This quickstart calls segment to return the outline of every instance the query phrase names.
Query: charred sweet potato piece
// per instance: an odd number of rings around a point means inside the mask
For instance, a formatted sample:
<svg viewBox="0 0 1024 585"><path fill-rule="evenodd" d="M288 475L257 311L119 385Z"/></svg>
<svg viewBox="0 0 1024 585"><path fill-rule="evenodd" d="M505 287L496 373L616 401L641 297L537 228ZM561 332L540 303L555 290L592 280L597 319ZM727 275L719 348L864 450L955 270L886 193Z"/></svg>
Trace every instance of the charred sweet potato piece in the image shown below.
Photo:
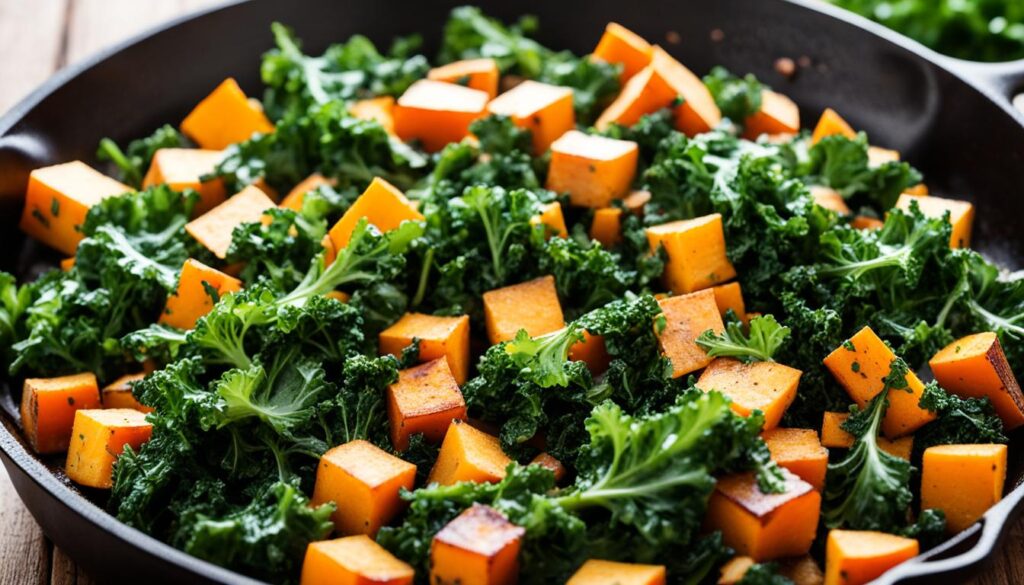
<svg viewBox="0 0 1024 585"><path fill-rule="evenodd" d="M52 378L29 378L24 381L20 409L22 426L27 440L37 453L54 453L68 450L75 414L78 409L101 409L101 403L97 380L93 373L82 373L72 375Z"/></svg>
<svg viewBox="0 0 1024 585"><path fill-rule="evenodd" d="M656 565L616 562L596 559L591 559L586 561L566 583L566 585L664 585L666 581L666 571L664 566Z"/></svg>
<svg viewBox="0 0 1024 585"><path fill-rule="evenodd" d="M442 485L450 485L461 481L488 482L496 482L504 478L507 466L511 461L502 450L498 438L483 432L460 420L452 420L448 428L437 459L428 478L428 483L438 483Z"/></svg>
<svg viewBox="0 0 1024 585"><path fill-rule="evenodd" d="M732 410L742 416L748 416L757 409L764 414L764 430L772 429L777 426L786 410L795 398L802 371L774 362L759 361L746 364L733 358L717 357L709 364L697 382L698 387L706 391L718 390L730 398Z"/></svg>
<svg viewBox="0 0 1024 585"><path fill-rule="evenodd" d="M1024 395L1011 369L997 336L994 332L983 332L958 339L940 351L928 362L936 380L943 388L960 396L972 398L988 397L1008 431L1024 425Z"/></svg>
<svg viewBox="0 0 1024 585"><path fill-rule="evenodd" d="M661 299L659 303L665 318L665 327L658 335L662 351L671 361L673 368L673 377L679 377L699 370L710 364L712 360L702 348L696 344L696 339L705 331L709 329L720 334L725 328L718 310L713 291L705 290L686 295Z"/></svg>
<svg viewBox="0 0 1024 585"><path fill-rule="evenodd" d="M431 563L430 584L435 585L512 585L518 581L519 562L518 555L525 529L510 522L499 512L485 505L475 504L446 525L434 538L431 545Z"/></svg>
<svg viewBox="0 0 1024 585"><path fill-rule="evenodd" d="M407 450L411 435L422 433L428 441L439 442L445 435L452 421L466 419L466 405L462 394L445 358L441 357L417 366L400 371L398 381L389 386L387 392L387 408L390 425L392 444L399 451Z"/></svg>
<svg viewBox="0 0 1024 585"><path fill-rule="evenodd" d="M308 545L302 567L300 585L413 585L414 569L403 561L397 558L366 535L361 534L327 541L312 542Z"/></svg>
<svg viewBox="0 0 1024 585"><path fill-rule="evenodd" d="M418 313L407 313L395 323L379 334L379 350L382 355L390 354L399 357L403 349L412 344L414 339L419 341L419 360L423 362L445 357L457 383L461 385L467 380L470 356L470 323L468 315L456 316L436 316Z"/></svg>

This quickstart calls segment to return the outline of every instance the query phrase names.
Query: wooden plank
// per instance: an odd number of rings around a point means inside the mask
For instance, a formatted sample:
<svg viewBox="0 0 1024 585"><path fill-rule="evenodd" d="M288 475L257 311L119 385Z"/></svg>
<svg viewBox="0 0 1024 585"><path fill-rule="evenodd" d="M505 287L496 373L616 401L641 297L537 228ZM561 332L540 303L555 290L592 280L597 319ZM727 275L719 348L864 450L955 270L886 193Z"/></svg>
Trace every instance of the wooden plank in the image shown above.
<svg viewBox="0 0 1024 585"><path fill-rule="evenodd" d="M59 65L64 25L68 0L0 0L0 81L0 113L5 112L18 101L49 77Z"/></svg>
<svg viewBox="0 0 1024 585"><path fill-rule="evenodd" d="M48 581L49 572L48 568L49 560L48 544L42 532L18 497L4 469L0 468L0 583L7 585L45 585Z"/></svg>

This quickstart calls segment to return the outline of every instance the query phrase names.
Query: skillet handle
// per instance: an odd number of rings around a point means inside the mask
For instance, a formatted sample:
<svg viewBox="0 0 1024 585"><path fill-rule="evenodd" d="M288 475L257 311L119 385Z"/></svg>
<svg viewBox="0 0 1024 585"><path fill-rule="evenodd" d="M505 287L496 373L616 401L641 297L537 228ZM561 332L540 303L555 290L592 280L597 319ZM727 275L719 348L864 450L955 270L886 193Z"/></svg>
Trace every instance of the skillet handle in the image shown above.
<svg viewBox="0 0 1024 585"><path fill-rule="evenodd" d="M1024 59L1000 63L984 63L967 61L944 56L942 60L947 69L964 78L1005 106L1016 106L1018 112L1024 111L1024 99L1014 99L1020 95L1024 95Z"/></svg>
<svg viewBox="0 0 1024 585"><path fill-rule="evenodd" d="M928 551L895 567L874 581L872 585L908 585L964 582L986 563L992 561L992 556L1006 536L1007 526L1020 514L1024 497L1024 485L1019 485L996 505L989 509L981 520L959 534Z"/></svg>

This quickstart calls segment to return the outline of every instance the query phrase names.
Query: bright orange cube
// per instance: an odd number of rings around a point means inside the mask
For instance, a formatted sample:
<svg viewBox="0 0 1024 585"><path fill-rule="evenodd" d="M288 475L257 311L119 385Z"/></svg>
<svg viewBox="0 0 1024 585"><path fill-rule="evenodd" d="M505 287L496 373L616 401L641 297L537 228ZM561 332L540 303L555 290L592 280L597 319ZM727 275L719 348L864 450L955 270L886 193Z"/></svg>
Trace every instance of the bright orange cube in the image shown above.
<svg viewBox="0 0 1024 585"><path fill-rule="evenodd" d="M614 22L609 22L598 44L592 53L592 57L609 63L622 65L622 72L619 80L624 83L650 64L653 54L653 47L643 38L626 28Z"/></svg>
<svg viewBox="0 0 1024 585"><path fill-rule="evenodd" d="M709 502L705 523L709 529L721 531L726 545L736 550L737 554L753 557L758 562L807 554L815 537L819 519L821 495L808 483L783 468L785 480L785 492L777 494L765 494L760 491L755 474L751 472L731 475L719 478Z"/></svg>
<svg viewBox="0 0 1024 585"><path fill-rule="evenodd" d="M615 207L608 207L595 210L589 233L590 238L597 241L606 248L611 248L618 244L621 240L621 221L622 209Z"/></svg>
<svg viewBox="0 0 1024 585"><path fill-rule="evenodd" d="M297 184L280 202L279 207L292 210L296 212L301 212L304 204L304 198L306 194L322 186L334 186L338 183L335 179L329 179L318 173L314 173Z"/></svg>
<svg viewBox="0 0 1024 585"><path fill-rule="evenodd" d="M852 139L856 137L856 133L850 125L836 112L830 108L826 108L823 112L812 134L812 144L817 144L823 137L834 135L840 135Z"/></svg>
<svg viewBox="0 0 1024 585"><path fill-rule="evenodd" d="M897 201L896 208L906 211L911 209L912 203L916 202L922 214L927 217L938 218L948 213L952 229L950 244L951 248L965 248L970 246L974 216L975 212L973 204L967 201L941 198L933 196L924 197L906 194L902 194Z"/></svg>
<svg viewBox="0 0 1024 585"><path fill-rule="evenodd" d="M612 139L571 130L563 135L551 145L552 155L545 188L561 193L568 193L572 204L576 206L596 208L608 207L614 199L621 199L627 195L637 171L638 147L635 142Z"/></svg>
<svg viewBox="0 0 1024 585"><path fill-rule="evenodd" d="M542 206L540 214L533 217L529 220L531 225L544 225L547 238L554 236L568 238L568 233L561 205L557 200Z"/></svg>
<svg viewBox="0 0 1024 585"><path fill-rule="evenodd" d="M826 547L826 564L824 585L863 585L871 582L893 567L917 555L919 551L919 544L917 540L880 532L842 530L834 529L829 532Z"/></svg>
<svg viewBox="0 0 1024 585"><path fill-rule="evenodd" d="M584 330L582 340L575 343L571 346L568 355L569 359L577 361L584 361L592 374L596 376L604 372L609 366L611 359L602 336L592 334Z"/></svg>
<svg viewBox="0 0 1024 585"><path fill-rule="evenodd" d="M393 555L366 535L361 534L327 541L312 542L308 545L302 567L300 585L412 585L414 577L414 568Z"/></svg>
<svg viewBox="0 0 1024 585"><path fill-rule="evenodd" d="M153 412L153 408L141 404L133 394L132 389L132 385L145 377L146 373L139 373L137 374L130 374L122 376L101 390L101 396L102 408L107 409L131 409L146 413Z"/></svg>
<svg viewBox="0 0 1024 585"><path fill-rule="evenodd" d="M548 150L554 141L575 127L575 113L573 103L573 92L572 88L550 85L530 80L526 80L492 100L487 106L489 113L508 116L517 126L531 131L534 154L541 154Z"/></svg>
<svg viewBox="0 0 1024 585"><path fill-rule="evenodd" d="M241 290L243 284L240 280L190 258L186 260L181 271L176 291L167 297L165 307L159 318L160 323L182 329L193 329L197 321L211 311L215 303L221 295ZM217 298L210 296L215 290Z"/></svg>
<svg viewBox="0 0 1024 585"><path fill-rule="evenodd" d="M329 450L322 455L318 467L311 503L316 506L332 501L338 505L331 518L338 532L344 535L365 534L372 537L405 506L400 496L400 489L412 490L415 480L416 466L396 457L366 441L354 440Z"/></svg>
<svg viewBox="0 0 1024 585"><path fill-rule="evenodd" d="M67 455L65 470L69 478L80 485L96 488L109 489L113 486L112 477L114 463L127 445L136 451L151 437L152 425L146 421L145 413L132 409L116 409L81 409L75 412L70 444Z"/></svg>
<svg viewBox="0 0 1024 585"><path fill-rule="evenodd" d="M987 397L1009 431L1024 424L1024 397L995 332L983 332L964 337L953 342L932 357L928 364L936 380L945 390L961 396L971 398Z"/></svg>
<svg viewBox="0 0 1024 585"><path fill-rule="evenodd" d="M715 296L715 300L721 314L724 318L728 310L732 310L737 317L743 321L747 321L747 316L741 286L739 282L732 282L726 284L713 287L712 290Z"/></svg>
<svg viewBox="0 0 1024 585"><path fill-rule="evenodd" d="M436 534L431 545L431 571L429 581L432 585L513 585L518 582L518 556L525 529L510 522L499 512L485 505L473 504Z"/></svg>
<svg viewBox="0 0 1024 585"><path fill-rule="evenodd" d="M529 336L536 337L559 330L565 326L564 318L556 290L554 278L549 275L522 283L484 292L483 298L486 326L491 345L514 339L520 329L526 330Z"/></svg>
<svg viewBox="0 0 1024 585"><path fill-rule="evenodd" d="M76 410L82 409L101 409L101 403L98 385L95 375L91 373L81 373L73 375L51 378L29 378L24 381L20 407L22 426L27 440L36 452L41 454L62 452L68 449Z"/></svg>
<svg viewBox="0 0 1024 585"><path fill-rule="evenodd" d="M704 368L713 361L702 348L696 344L696 339L705 331L710 330L720 334L725 328L716 304L714 294L710 289L685 295L665 298L658 301L665 318L665 326L658 336L662 351L671 361L673 368L672 378L677 378Z"/></svg>
<svg viewBox="0 0 1024 585"><path fill-rule="evenodd" d="M274 127L261 108L251 103L233 78L227 78L194 108L181 124L182 131L204 149L222 150L231 145L250 139L254 133L266 134L273 131Z"/></svg>
<svg viewBox="0 0 1024 585"><path fill-rule="evenodd" d="M84 236L79 230L90 208L106 197L131 192L131 188L96 171L79 160L33 170L30 174L25 197L25 204L19 228L30 236L66 255L73 255Z"/></svg>
<svg viewBox="0 0 1024 585"><path fill-rule="evenodd" d="M186 189L194 189L199 193L200 199L193 211L194 215L198 216L224 202L226 193L223 181L219 178L203 182L200 177L213 173L216 166L224 156L223 152L214 150L175 148L164 148L156 151L142 185L143 189L160 184L166 184L172 189L179 191Z"/></svg>
<svg viewBox="0 0 1024 585"><path fill-rule="evenodd" d="M664 247L668 257L663 276L664 285L675 294L687 293L706 288L731 280L736 276L736 272L727 255L722 216L718 213L692 219L676 221L647 228L646 232L651 251L656 252L660 246Z"/></svg>
<svg viewBox="0 0 1024 585"><path fill-rule="evenodd" d="M486 92L492 100L497 94L500 74L496 60L489 58L476 58L457 61L432 69L428 72L427 79L461 85L477 90Z"/></svg>
<svg viewBox="0 0 1024 585"><path fill-rule="evenodd" d="M383 233L397 228L405 221L422 221L424 217L399 189L380 177L375 177L368 186L331 229L328 234L336 250L340 251L347 246L352 233L360 220L364 218Z"/></svg>
<svg viewBox="0 0 1024 585"><path fill-rule="evenodd" d="M185 228L187 232L220 259L226 258L231 241L234 228L244 223L259 222L266 210L277 206L261 189L250 185L218 206L186 224Z"/></svg>
<svg viewBox="0 0 1024 585"><path fill-rule="evenodd" d="M775 428L764 432L762 436L771 454L771 458L780 466L788 470L808 483L820 492L824 486L828 462L828 450L822 446L816 431L812 429L782 428Z"/></svg>
<svg viewBox="0 0 1024 585"><path fill-rule="evenodd" d="M841 427L850 415L849 413L831 412L824 412L821 433L821 445L828 448L848 448L853 446L856 440L854 436ZM877 438L879 448L893 456L909 460L913 449L913 436L906 436L891 440L881 436Z"/></svg>
<svg viewBox="0 0 1024 585"><path fill-rule="evenodd" d="M786 410L795 398L802 371L774 362L762 361L747 363L731 358L719 357L710 362L697 382L698 387L706 391L716 390L726 395L731 401L730 405L733 411L742 416L750 416L756 409L764 414L764 430L770 430L777 426Z"/></svg>
<svg viewBox="0 0 1024 585"><path fill-rule="evenodd" d="M505 478L507 465L512 462L503 451L498 438L477 429L463 421L457 419L451 421L437 458L428 478L428 483L437 483L443 485L450 485L463 481L471 481L481 483L493 483Z"/></svg>
<svg viewBox="0 0 1024 585"><path fill-rule="evenodd" d="M353 117L363 120L370 120L378 122L388 134L395 135L394 115L395 99L390 96L382 96L378 97L358 100L351 104L349 108L349 112Z"/></svg>
<svg viewBox="0 0 1024 585"><path fill-rule="evenodd" d="M747 117L744 123L744 130L743 137L749 140L754 140L762 134L777 135L789 135L796 134L800 129L800 122L799 109L795 103L785 95L769 90L763 89L761 93L761 107L757 112Z"/></svg>
<svg viewBox="0 0 1024 585"><path fill-rule="evenodd" d="M957 533L977 522L988 510L1002 499L1007 467L1007 446L1002 444L933 445L923 453L921 488L921 510L932 508L945 512L947 532Z"/></svg>
<svg viewBox="0 0 1024 585"><path fill-rule="evenodd" d="M589 559L578 569L566 583L566 585L664 585L666 581L666 568L661 565L655 565L617 562L594 559Z"/></svg>
<svg viewBox="0 0 1024 585"><path fill-rule="evenodd" d="M460 141L469 135L469 126L475 120L484 116L490 96L485 92L454 84L429 80L421 80L412 84L398 100L393 110L395 133L404 141L419 140L427 151L434 152L441 150L448 143Z"/></svg>
<svg viewBox="0 0 1024 585"><path fill-rule="evenodd" d="M381 355L389 354L399 356L404 348L412 344L414 338L419 341L419 360L423 362L445 357L457 383L461 385L468 379L470 352L469 315L455 316L436 316L418 313L406 313L395 323L379 334L379 350Z"/></svg>
<svg viewBox="0 0 1024 585"><path fill-rule="evenodd" d="M457 382L449 368L447 360L443 356L417 366L400 371L398 381L388 386L387 394L387 407L393 448L400 451L407 449L412 435L422 433L428 441L439 442L445 435L452 420L465 420L467 412L466 405Z"/></svg>

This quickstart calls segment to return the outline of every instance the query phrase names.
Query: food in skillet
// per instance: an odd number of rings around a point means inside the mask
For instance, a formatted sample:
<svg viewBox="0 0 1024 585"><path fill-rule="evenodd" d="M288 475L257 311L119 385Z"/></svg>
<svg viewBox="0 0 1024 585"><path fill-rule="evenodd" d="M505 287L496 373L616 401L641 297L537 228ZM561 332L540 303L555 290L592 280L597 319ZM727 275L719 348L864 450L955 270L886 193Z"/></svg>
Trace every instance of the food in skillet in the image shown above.
<svg viewBox="0 0 1024 585"><path fill-rule="evenodd" d="M35 451L65 458L67 475L82 486L110 490L105 504L116 517L198 557L274 582L501 583L863 583L978 519L1003 494L1007 433L1024 422L1024 401L1011 369L1024 355L1024 283L971 250L972 204L929 195L919 173L827 109L808 133L793 102L754 79L716 69L701 80L663 49L612 23L588 58L550 50L530 39L532 20L506 27L468 6L452 12L436 68L416 52L416 39L401 39L384 55L362 36L307 57L286 27L273 26L277 47L263 58L265 97L256 104L229 78L201 101L177 129L168 125L122 149L107 139L99 147L119 181L76 161L35 170L30 177L22 228L68 259L32 283L2 280L2 347L12 375L24 377L21 424Z"/></svg>

